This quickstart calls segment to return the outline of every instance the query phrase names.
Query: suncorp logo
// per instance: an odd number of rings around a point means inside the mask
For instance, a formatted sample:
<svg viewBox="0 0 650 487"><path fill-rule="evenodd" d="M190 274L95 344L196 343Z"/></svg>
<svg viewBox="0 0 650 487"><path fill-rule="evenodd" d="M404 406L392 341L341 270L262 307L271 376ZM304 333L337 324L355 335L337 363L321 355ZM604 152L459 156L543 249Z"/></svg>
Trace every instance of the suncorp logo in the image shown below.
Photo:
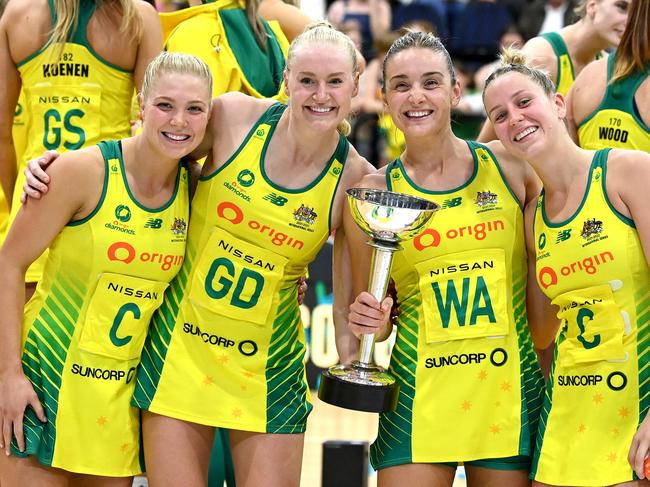
<svg viewBox="0 0 650 487"><path fill-rule="evenodd" d="M563 266L559 269L559 274L565 277L579 273L584 272L590 275L595 274L600 266L612 261L615 259L613 254L609 251L606 251L568 264ZM541 286L545 289L558 283L558 271L552 267L544 266L538 270L538 280Z"/></svg>
<svg viewBox="0 0 650 487"><path fill-rule="evenodd" d="M459 238L473 238L480 241L486 238L488 233L505 230L505 223L501 220L493 220L486 222L478 223L474 225L463 226L456 228L450 228L444 234L447 239L451 240ZM432 247L434 248L439 246L442 239L441 234L436 230L431 228L427 228L413 239L413 245L419 251Z"/></svg>
<svg viewBox="0 0 650 487"><path fill-rule="evenodd" d="M249 228L259 233L268 238L273 245L280 246L285 245L293 248L302 249L304 245L303 241L294 238L274 228L255 220L246 220L243 210L235 204L230 202L222 202L217 207L217 216L226 220L235 225L244 224Z"/></svg>
<svg viewBox="0 0 650 487"><path fill-rule="evenodd" d="M114 242L108 249L107 254L109 261L119 261L128 264L136 260L147 263L160 264L160 268L164 271L168 270L173 266L180 266L184 259L184 255L155 253L145 252L138 253L132 245L126 242Z"/></svg>

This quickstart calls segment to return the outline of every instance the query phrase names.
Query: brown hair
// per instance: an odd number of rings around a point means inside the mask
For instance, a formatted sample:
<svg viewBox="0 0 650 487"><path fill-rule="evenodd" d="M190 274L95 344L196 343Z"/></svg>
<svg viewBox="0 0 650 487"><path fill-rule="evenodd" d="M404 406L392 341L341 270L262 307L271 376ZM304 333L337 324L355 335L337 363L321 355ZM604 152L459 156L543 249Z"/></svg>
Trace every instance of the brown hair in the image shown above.
<svg viewBox="0 0 650 487"><path fill-rule="evenodd" d="M628 16L628 21L620 42L615 54L614 69L611 83L620 80L637 72L641 72L650 61L650 1L646 0L632 0L630 10Z"/></svg>
<svg viewBox="0 0 650 487"><path fill-rule="evenodd" d="M456 73L450 56L447 50L438 37L430 33L417 32L411 31L398 38L391 46L383 60L382 73L384 81L386 78L386 70L388 61L398 53L408 49L417 48L428 49L435 53L441 53L445 59L450 76L452 85L456 84ZM384 84L384 93L385 91L385 82Z"/></svg>
<svg viewBox="0 0 650 487"><path fill-rule="evenodd" d="M503 53L499 56L500 62L499 66L492 72L486 80L483 90L483 99L485 99L485 93L488 85L496 79L511 72L517 72L527 77L532 80L541 87L548 96L552 96L556 93L556 89L555 85L546 72L536 68L527 65L527 59L523 52L519 50L511 48L506 48Z"/></svg>

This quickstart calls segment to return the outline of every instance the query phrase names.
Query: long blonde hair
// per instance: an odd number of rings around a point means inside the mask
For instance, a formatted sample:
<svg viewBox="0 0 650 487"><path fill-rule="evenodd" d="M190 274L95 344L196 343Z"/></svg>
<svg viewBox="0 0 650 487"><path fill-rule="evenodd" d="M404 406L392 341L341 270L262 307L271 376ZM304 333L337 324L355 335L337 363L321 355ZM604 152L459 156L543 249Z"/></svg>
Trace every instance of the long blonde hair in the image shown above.
<svg viewBox="0 0 650 487"><path fill-rule="evenodd" d="M80 11L80 2L83 0L55 0L54 5L56 20L48 44L63 44L68 40L70 33L77 29ZM121 34L129 36L133 40L138 42L142 35L143 27L141 18L133 0L97 0L98 7L103 4L111 6L121 14L121 19L119 29Z"/></svg>
<svg viewBox="0 0 650 487"><path fill-rule="evenodd" d="M261 0L246 0L246 11L247 19L259 44L262 49L266 49L268 35L264 28L263 24L257 12Z"/></svg>

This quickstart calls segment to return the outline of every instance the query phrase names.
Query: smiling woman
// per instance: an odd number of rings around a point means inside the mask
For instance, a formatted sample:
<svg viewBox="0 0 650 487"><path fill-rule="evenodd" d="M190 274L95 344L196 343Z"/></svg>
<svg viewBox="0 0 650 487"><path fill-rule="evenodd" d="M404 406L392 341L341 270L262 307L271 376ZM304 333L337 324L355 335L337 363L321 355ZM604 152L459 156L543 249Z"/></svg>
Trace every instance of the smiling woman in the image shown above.
<svg viewBox="0 0 650 487"><path fill-rule="evenodd" d="M160 229L182 229L189 218L190 167L180 160L196 148L205 135L210 109L211 78L207 65L192 56L164 53L155 58L145 72L141 102L143 132L139 135L64 154L47 170L52 183L43 198L31 201L18 213L0 253L0 279L5 290L0 301L7 313L0 328L0 408L3 427L2 447L12 454L2 472L2 484L63 485L74 482L120 487L131 485L132 476L142 471L140 460L140 416L129 404L135 384L134 375L153 312L162 302L164 290L182 266L186 237L184 230L163 239ZM45 264L44 278L23 313L25 269L50 245L51 251Z"/></svg>
<svg viewBox="0 0 650 487"><path fill-rule="evenodd" d="M433 220L433 224L396 254L391 274L396 286L400 309L390 371L401 385L397 411L380 415L378 436L371 448L371 462L379 471L379 487L402 486L406 477L412 485L452 486L457 462L463 462L470 486L499 485L527 487L543 383L526 322L525 305L542 297L531 285L535 274L528 272L523 220L536 201L540 182L527 164L507 154L499 142L483 145L455 137L451 128L451 111L461 96L451 59L439 39L430 34L411 32L394 42L384 60L385 104L397 127L404 132L407 147L400 157L374 175L365 177L358 185L406 193L437 202L442 207ZM376 317L377 301L365 292L353 304L350 320L353 333L378 333L385 338L391 329ZM362 247L365 237L361 232L348 233L349 246ZM548 320L549 306L528 320Z"/></svg>
<svg viewBox="0 0 650 487"><path fill-rule="evenodd" d="M531 259L537 265L531 271L564 325L549 321L532 330L537 346L544 349L555 337L556 350L550 382L546 392L532 470L535 485L576 486L605 485L644 486L643 461L649 454L650 422L648 417L650 381L644 371L647 366L650 329L647 311L650 270L646 256L650 255L650 217L647 211L647 189L650 184L650 156L644 152L606 149L595 151L582 150L572 141L564 123L565 103L545 74L524 64L525 58L518 52L505 53L503 64L487 79L484 94L486 109L500 140L509 152L528 161L540 177L544 188L534 211L529 213L526 220Z"/></svg>
<svg viewBox="0 0 650 487"><path fill-rule="evenodd" d="M338 342L343 361L353 357L355 342L345 328L350 280L365 285L363 247L357 253L360 266L343 266L347 253L344 242L345 190L373 168L345 141L346 119L358 81L357 53L350 39L325 24L316 24L297 37L290 47L284 78L289 106L231 92L216 99L210 124L212 136L204 145L212 157L206 162L193 202L186 257L178 279L172 283L160 311L154 315L151 332L146 342L133 403L143 409L143 430L149 481L155 485L206 485L210 448L216 426L229 429L237 486L298 487L299 483L306 421L311 409L303 362L306 346L297 297L298 281L329 236L335 230L334 275L337 291L335 306Z"/></svg>

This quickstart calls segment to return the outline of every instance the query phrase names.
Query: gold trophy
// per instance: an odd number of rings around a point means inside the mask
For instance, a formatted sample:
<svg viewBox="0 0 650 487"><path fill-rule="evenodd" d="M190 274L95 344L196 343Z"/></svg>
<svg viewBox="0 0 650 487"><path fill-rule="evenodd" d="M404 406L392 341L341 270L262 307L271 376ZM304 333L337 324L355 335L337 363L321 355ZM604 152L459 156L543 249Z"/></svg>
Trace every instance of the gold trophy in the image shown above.
<svg viewBox="0 0 650 487"><path fill-rule="evenodd" d="M369 280L369 292L380 302L385 298L390 277L393 253L401 248L398 242L412 238L419 233L440 207L435 203L421 198L385 190L355 188L347 191L349 204L352 216L361 229L372 238L368 244L374 247ZM399 387L394 378L381 367L373 363L372 358L375 336L371 334L364 334L361 339L359 358L350 364L342 364L332 367L321 375L318 397L327 403L349 409L371 412L383 412L394 410L397 403Z"/></svg>

